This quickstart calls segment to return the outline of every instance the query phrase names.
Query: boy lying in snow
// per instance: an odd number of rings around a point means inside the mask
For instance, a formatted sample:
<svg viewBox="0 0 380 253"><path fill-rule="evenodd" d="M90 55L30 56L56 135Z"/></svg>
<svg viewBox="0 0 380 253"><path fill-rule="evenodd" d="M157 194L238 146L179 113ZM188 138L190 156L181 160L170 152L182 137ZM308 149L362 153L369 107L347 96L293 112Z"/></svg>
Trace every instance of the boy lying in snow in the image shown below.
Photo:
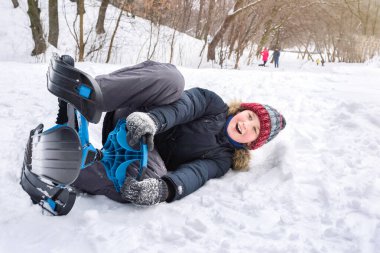
<svg viewBox="0 0 380 253"><path fill-rule="evenodd" d="M137 65L121 69L106 75L100 75L95 78L101 88L103 96L103 111L107 111L103 124L103 144L119 119L126 118L128 132L127 139L130 146L136 146L142 136L146 138L149 149L148 167L142 181L138 181L130 177L126 178L120 193L115 190L114 185L108 178L101 162L97 162L81 171L79 177L72 185L78 189L91 194L104 195L118 202L128 202L145 206L178 200L192 193L204 185L208 179L221 177L231 168L235 170L247 170L249 162L249 150L257 149L274 138L286 125L285 118L272 107L256 103L244 103L236 102L228 106L218 95L211 91L199 88L194 88L184 91L184 78L174 65L147 61ZM128 169L127 175L136 176L137 168Z"/></svg>

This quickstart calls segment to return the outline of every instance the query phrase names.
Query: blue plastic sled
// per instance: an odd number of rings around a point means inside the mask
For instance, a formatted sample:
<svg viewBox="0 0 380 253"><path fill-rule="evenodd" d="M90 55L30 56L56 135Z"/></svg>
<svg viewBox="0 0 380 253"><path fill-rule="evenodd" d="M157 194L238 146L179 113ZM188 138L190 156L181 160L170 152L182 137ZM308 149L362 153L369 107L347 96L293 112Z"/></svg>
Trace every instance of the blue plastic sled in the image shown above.
<svg viewBox="0 0 380 253"><path fill-rule="evenodd" d="M39 204L43 209L54 215L65 215L70 212L75 202L76 196L75 191L69 186L78 176L81 170L98 161L103 164L109 179L114 183L115 189L119 192L127 175L128 167L133 163L139 163L137 181L141 179L147 166L148 158L148 152L147 145L141 141L139 150L134 149L128 145L126 137L126 120L120 120L113 131L109 134L106 142L100 150L93 147L89 140L88 122L98 123L102 113L102 94L97 82L87 74L73 67L72 57L66 56L59 57L56 53L52 58L47 75L48 90L59 98L59 110L56 125L44 132L42 123L31 131L25 151L20 183L22 187L30 196L34 204Z"/></svg>

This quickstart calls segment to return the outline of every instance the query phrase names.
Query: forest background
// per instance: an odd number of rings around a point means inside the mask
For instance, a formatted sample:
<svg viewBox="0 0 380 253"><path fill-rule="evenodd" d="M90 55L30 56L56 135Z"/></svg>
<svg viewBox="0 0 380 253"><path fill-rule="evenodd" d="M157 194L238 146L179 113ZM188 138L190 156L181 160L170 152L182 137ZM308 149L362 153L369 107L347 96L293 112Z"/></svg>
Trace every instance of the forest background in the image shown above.
<svg viewBox="0 0 380 253"><path fill-rule="evenodd" d="M39 5L42 3L37 0L28 0L28 13L34 44L31 55L37 57L44 54L49 47L59 48L59 41L67 38L60 37L59 15L63 15L70 33L76 44L75 57L77 61L111 62L120 51L116 41L123 19L132 20L139 16L150 21L150 36L144 58L154 60L158 42L166 27L173 28L165 34L169 47L167 62L172 62L175 54L174 46L178 37L186 34L199 40L203 44L195 54L199 54L199 66L202 60L224 67L227 61L234 63L230 67L239 68L242 64L250 66L265 46L272 50L276 48L297 52L302 59L314 60L319 58L326 62L339 62L360 63L372 58L379 53L380 47L379 0L222 0L102 0L96 20L90 29L86 29L86 8L92 1L77 0L63 1L60 6L57 0L48 0L48 25L41 22ZM72 19L66 18L65 5L77 4L77 14ZM115 15L107 15L107 9L110 4L121 10ZM112 26L104 26L106 19L113 20ZM19 5L18 0L11 0L16 9Z"/></svg>

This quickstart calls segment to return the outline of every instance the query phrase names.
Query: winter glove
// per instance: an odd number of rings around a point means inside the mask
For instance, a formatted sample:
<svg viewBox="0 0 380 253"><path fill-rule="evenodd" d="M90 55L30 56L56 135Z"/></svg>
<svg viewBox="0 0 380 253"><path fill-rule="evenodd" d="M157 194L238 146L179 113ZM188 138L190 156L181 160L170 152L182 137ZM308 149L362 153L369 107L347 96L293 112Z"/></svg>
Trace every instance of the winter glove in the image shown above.
<svg viewBox="0 0 380 253"><path fill-rule="evenodd" d="M152 151L154 147L154 143L153 142L154 136L157 131L157 125L156 120L154 116L147 113L139 112L134 112L127 117L126 121L127 121L126 125L127 131L127 141L129 145L133 147L139 143L140 139L144 136L146 137L146 143L148 147L149 151Z"/></svg>
<svg viewBox="0 0 380 253"><path fill-rule="evenodd" d="M137 205L146 206L153 205L158 203L163 202L167 199L168 195L168 187L166 183L161 179L150 178L142 180L143 181L138 181L131 177L127 177L121 189L121 195L123 199Z"/></svg>

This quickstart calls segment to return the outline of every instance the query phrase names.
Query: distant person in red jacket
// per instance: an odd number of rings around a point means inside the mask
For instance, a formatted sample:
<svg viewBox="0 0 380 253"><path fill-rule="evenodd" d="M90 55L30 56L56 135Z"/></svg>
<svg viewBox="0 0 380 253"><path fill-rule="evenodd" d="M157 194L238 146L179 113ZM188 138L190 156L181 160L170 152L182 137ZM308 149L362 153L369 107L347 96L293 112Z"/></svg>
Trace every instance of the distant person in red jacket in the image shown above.
<svg viewBox="0 0 380 253"><path fill-rule="evenodd" d="M268 62L269 52L268 50L265 46L263 50L260 54L262 55L262 57L263 63L261 64L259 64L259 66L263 66L265 67L267 60Z"/></svg>

